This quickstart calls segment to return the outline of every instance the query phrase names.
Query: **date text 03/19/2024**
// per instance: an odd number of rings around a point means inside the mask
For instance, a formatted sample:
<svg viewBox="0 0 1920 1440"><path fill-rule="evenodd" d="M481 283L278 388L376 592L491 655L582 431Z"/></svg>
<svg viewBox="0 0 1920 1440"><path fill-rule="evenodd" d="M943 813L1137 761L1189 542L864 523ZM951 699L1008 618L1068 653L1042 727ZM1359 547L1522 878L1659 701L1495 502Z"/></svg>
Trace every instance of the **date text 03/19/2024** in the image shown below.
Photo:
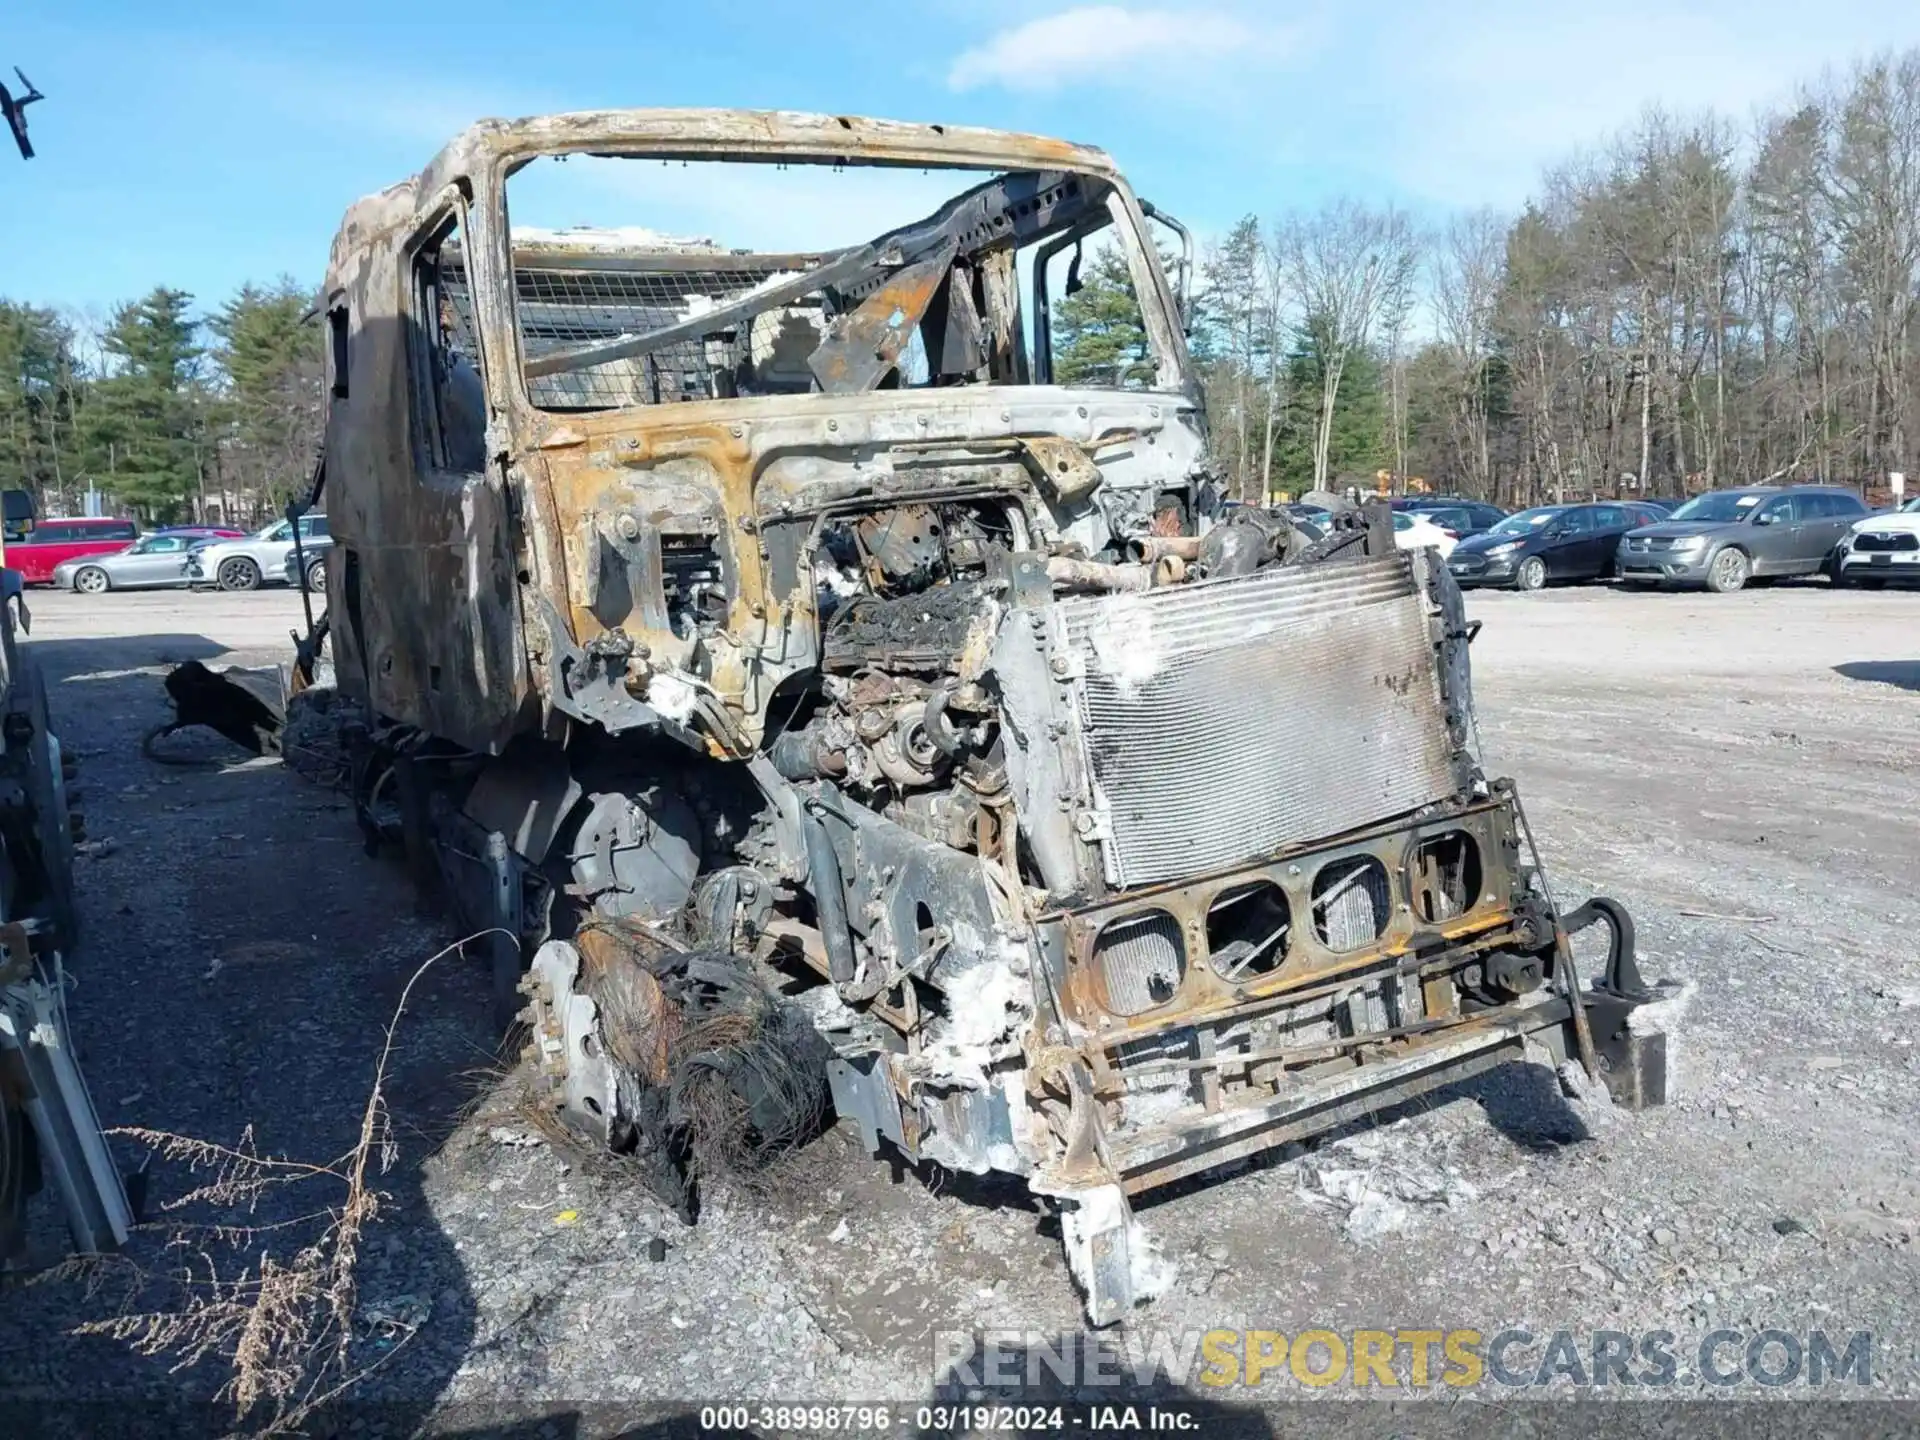
<svg viewBox="0 0 1920 1440"><path fill-rule="evenodd" d="M1202 1423L1197 1415L1181 1406L1106 1404L1079 1406L970 1403L930 1403L911 1407L881 1405L723 1405L703 1407L699 1413L700 1430L719 1434L798 1431L816 1433L883 1433L896 1428L922 1434L988 1432L1035 1433L1076 1431L1181 1433L1197 1431Z"/></svg>

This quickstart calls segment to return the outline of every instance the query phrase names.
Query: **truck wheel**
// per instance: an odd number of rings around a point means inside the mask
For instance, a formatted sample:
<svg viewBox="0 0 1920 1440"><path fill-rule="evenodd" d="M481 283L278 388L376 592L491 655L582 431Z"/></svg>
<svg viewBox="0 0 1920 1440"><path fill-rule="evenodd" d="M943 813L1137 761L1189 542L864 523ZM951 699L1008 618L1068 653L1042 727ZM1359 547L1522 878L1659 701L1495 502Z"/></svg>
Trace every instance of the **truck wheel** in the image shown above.
<svg viewBox="0 0 1920 1440"><path fill-rule="evenodd" d="M250 558L243 556L229 557L220 564L217 574L218 587L227 591L249 591L260 587L261 573L257 564Z"/></svg>
<svg viewBox="0 0 1920 1440"><path fill-rule="evenodd" d="M77 571L74 577L74 587L77 592L92 595L104 594L111 589L111 581L106 571L98 566L88 566Z"/></svg>
<svg viewBox="0 0 1920 1440"><path fill-rule="evenodd" d="M1544 587L1547 577L1545 562L1536 556L1525 559L1518 568L1515 575L1515 588L1522 591L1536 591Z"/></svg>
<svg viewBox="0 0 1920 1440"><path fill-rule="evenodd" d="M1707 579L1707 587L1715 593L1725 594L1739 591L1745 586L1751 574L1751 560L1743 550L1729 546L1718 553L1710 564Z"/></svg>

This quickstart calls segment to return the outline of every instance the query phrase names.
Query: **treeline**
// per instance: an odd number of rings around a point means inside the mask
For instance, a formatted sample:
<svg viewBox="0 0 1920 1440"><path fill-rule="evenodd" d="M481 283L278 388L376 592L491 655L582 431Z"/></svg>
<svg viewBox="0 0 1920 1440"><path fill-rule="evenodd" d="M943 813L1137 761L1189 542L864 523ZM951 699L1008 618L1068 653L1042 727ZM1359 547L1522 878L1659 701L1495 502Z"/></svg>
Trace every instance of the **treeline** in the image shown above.
<svg viewBox="0 0 1920 1440"><path fill-rule="evenodd" d="M286 278L271 287L246 286L209 315L196 318L191 294L164 287L115 309L109 322L96 331L53 309L0 299L0 485L35 491L44 513L79 513L89 489L100 491L113 512L133 511L154 524L194 518L248 524L277 512L309 476L322 425L323 354L320 327L305 320L315 303L313 290Z"/></svg>
<svg viewBox="0 0 1920 1440"><path fill-rule="evenodd" d="M1669 495L1772 478L1818 478L1881 487L1888 472L1920 470L1920 51L1870 62L1745 125L1713 114L1685 120L1654 113L1601 149L1550 173L1518 216L1468 213L1432 234L1398 213L1345 202L1269 223L1249 216L1204 258L1194 343L1206 369L1216 459L1240 496L1399 476L1513 505L1593 493Z"/></svg>
<svg viewBox="0 0 1920 1440"><path fill-rule="evenodd" d="M1595 494L1671 495L1774 478L1814 478L1881 487L1888 473L1920 467L1920 50L1869 62L1752 121L1652 114L1601 148L1548 174L1517 217L1469 212L1430 232L1399 212L1346 201L1274 220L1246 217L1203 257L1191 326L1206 378L1215 461L1238 497L1409 479L1511 505ZM96 335L49 310L0 300L0 483L35 489L50 508L74 509L90 485L157 522L191 515L247 521L277 509L307 475L322 423L322 339L308 288L287 279L266 290L249 286L201 320L189 295L165 287L120 308ZM1055 348L1059 376L1140 384L1145 346L1123 264L1105 252L1057 309Z"/></svg>

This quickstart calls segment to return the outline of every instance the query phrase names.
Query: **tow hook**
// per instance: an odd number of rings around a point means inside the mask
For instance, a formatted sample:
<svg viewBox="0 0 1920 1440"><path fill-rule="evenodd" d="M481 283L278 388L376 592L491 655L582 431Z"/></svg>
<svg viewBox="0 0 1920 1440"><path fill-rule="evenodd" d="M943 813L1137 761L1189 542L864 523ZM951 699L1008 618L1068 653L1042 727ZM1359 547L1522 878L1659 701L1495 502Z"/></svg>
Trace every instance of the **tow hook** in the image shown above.
<svg viewBox="0 0 1920 1440"><path fill-rule="evenodd" d="M1602 1079L1615 1102L1635 1111L1666 1102L1668 1088L1667 1035L1658 1025L1632 1024L1635 1013L1678 992L1677 982L1662 981L1649 986L1640 973L1636 959L1634 923L1623 905L1606 897L1595 897L1561 917L1560 925L1568 936L1602 922L1609 928L1609 949L1602 976L1580 994L1592 1036L1595 1058Z"/></svg>

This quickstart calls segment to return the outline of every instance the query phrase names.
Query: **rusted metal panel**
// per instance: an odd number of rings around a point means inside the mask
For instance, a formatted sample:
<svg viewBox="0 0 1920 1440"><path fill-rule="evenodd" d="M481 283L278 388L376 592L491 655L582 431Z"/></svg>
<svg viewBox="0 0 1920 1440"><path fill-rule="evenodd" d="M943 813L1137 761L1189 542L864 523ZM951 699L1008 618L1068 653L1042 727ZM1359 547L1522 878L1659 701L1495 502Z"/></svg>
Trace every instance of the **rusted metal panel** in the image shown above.
<svg viewBox="0 0 1920 1440"><path fill-rule="evenodd" d="M928 259L898 272L835 326L834 332L813 356L809 364L824 393L841 394L874 390L892 371L940 286L948 279L955 249L950 245Z"/></svg>

